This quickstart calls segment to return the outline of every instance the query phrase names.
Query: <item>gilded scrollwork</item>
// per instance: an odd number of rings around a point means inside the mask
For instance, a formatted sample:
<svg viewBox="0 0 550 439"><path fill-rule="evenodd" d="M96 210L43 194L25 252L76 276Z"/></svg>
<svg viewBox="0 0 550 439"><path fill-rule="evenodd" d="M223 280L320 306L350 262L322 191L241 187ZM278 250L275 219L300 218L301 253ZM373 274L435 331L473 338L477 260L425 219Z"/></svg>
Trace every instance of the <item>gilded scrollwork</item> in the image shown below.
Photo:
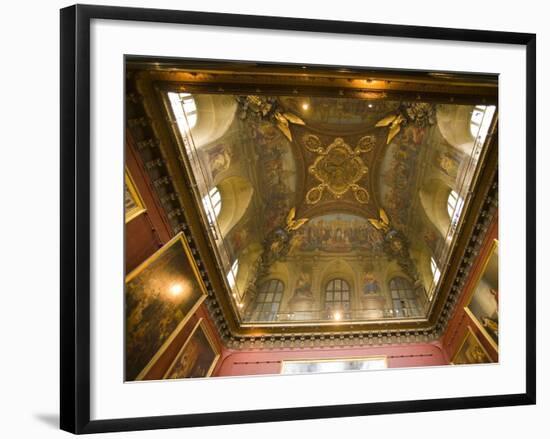
<svg viewBox="0 0 550 439"><path fill-rule="evenodd" d="M370 197L366 189L363 188L356 184L355 184L351 186L355 199L362 204L366 204L370 201Z"/></svg>
<svg viewBox="0 0 550 439"><path fill-rule="evenodd" d="M368 168L360 156L368 147L373 140L373 136L366 136L361 139L354 150L341 138L337 138L325 149L317 136L307 135L303 137L304 146L310 151L319 154L313 163L308 169L309 173L319 181L318 185L310 189L306 195L306 203L311 204L317 204L321 199L326 188L337 200L351 190L359 203L364 204L368 203L369 195L366 189L357 184L368 172Z"/></svg>
<svg viewBox="0 0 550 439"><path fill-rule="evenodd" d="M316 153L320 153L324 151L321 141L319 137L313 134L307 134L302 137L302 142L308 151Z"/></svg>
<svg viewBox="0 0 550 439"><path fill-rule="evenodd" d="M365 153L369 152L375 147L376 143L376 137L373 135L367 135L360 138L357 144L357 150L363 153Z"/></svg>
<svg viewBox="0 0 550 439"><path fill-rule="evenodd" d="M319 184L319 185L312 188L306 193L306 202L309 204L315 204L319 202L321 200L325 186L324 184Z"/></svg>

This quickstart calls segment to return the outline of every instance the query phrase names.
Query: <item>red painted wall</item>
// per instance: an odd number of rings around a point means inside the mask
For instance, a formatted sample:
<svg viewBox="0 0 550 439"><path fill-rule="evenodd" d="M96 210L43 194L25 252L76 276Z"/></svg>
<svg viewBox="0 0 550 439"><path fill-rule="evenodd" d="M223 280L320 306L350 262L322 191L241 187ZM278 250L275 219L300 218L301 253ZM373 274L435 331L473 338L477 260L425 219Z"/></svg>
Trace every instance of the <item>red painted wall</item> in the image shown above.
<svg viewBox="0 0 550 439"><path fill-rule="evenodd" d="M127 132L126 138L125 163L144 202L146 211L136 217L126 224L125 255L126 275L138 266L159 249L173 237L173 233L166 218L162 207L136 148L131 132ZM222 351L222 345L204 304L196 311L149 371L143 379L148 380L161 379L200 318L204 319L210 334L220 352Z"/></svg>
<svg viewBox="0 0 550 439"><path fill-rule="evenodd" d="M258 350L224 350L213 376L229 376L271 374L279 374L282 360L324 359L374 356L385 355L388 359L389 368L444 365L449 363L438 342L421 344L350 348L285 349L264 351Z"/></svg>
<svg viewBox="0 0 550 439"><path fill-rule="evenodd" d="M136 217L126 224L125 237L125 256L126 274L131 271L144 261L170 239L173 235L160 203L146 173L142 162L136 150L131 133L126 133L125 164L145 204L146 211Z"/></svg>

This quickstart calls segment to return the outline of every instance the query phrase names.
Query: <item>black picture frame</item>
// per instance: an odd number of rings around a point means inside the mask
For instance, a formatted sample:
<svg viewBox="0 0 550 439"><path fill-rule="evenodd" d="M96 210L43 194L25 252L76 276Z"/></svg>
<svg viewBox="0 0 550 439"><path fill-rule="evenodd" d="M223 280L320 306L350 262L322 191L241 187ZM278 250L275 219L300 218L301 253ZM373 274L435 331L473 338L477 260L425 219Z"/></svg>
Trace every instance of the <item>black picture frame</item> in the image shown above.
<svg viewBox="0 0 550 439"><path fill-rule="evenodd" d="M119 7L76 5L61 10L60 30L61 132L61 275L60 425L63 430L75 433L89 433L280 421L352 416L535 404L536 398L536 271L535 175L536 141L536 38L535 34L322 20ZM298 31L471 42L512 44L526 46L526 144L527 148L526 247L526 392L515 394L438 399L275 409L233 412L190 414L119 419L90 420L90 130L90 23L92 19L119 20Z"/></svg>

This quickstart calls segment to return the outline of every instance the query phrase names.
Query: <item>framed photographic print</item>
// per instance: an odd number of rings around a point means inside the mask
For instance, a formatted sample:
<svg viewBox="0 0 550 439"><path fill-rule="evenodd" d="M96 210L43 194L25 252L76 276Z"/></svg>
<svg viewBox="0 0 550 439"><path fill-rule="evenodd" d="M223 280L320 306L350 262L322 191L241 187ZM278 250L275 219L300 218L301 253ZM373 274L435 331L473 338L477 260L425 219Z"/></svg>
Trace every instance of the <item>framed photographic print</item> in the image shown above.
<svg viewBox="0 0 550 439"><path fill-rule="evenodd" d="M535 35L517 33L179 11L74 5L61 11L62 228L61 343L61 428L76 433L86 433L531 404L535 404Z"/></svg>

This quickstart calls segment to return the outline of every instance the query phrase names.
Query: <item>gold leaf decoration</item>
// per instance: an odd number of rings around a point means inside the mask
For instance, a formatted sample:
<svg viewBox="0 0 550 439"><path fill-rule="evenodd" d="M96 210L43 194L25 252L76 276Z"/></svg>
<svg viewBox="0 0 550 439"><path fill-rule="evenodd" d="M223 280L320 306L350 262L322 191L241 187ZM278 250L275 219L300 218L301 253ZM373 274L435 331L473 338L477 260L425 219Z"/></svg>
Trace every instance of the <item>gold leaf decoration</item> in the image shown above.
<svg viewBox="0 0 550 439"><path fill-rule="evenodd" d="M368 220L375 228L379 230L383 230L384 229L384 225L378 220L377 219L373 219L369 218Z"/></svg>
<svg viewBox="0 0 550 439"><path fill-rule="evenodd" d="M357 201L362 204L366 204L368 203L370 198L368 192L363 188L357 185L354 185L353 189L353 193Z"/></svg>
<svg viewBox="0 0 550 439"><path fill-rule="evenodd" d="M380 213L380 217L384 225L389 226L390 223L389 218L387 215L387 214L383 208L380 208L379 213Z"/></svg>
<svg viewBox="0 0 550 439"><path fill-rule="evenodd" d="M307 192L306 197L306 202L309 204L315 204L319 202L323 194L324 190L324 186L325 185L321 184L317 186L312 188Z"/></svg>
<svg viewBox="0 0 550 439"><path fill-rule="evenodd" d="M342 138L335 138L333 142L322 151L308 169L309 174L313 175L336 199L340 198L355 187L358 187L357 183L368 173L368 168L365 163L359 155L357 151L353 150ZM362 199L366 198L363 195Z"/></svg>
<svg viewBox="0 0 550 439"><path fill-rule="evenodd" d="M319 137L315 135L311 134L307 134L302 137L302 142L306 149L312 152L317 153L322 153L324 150L323 146Z"/></svg>
<svg viewBox="0 0 550 439"><path fill-rule="evenodd" d="M397 114L392 114L385 117L376 123L375 127L384 127L389 125L397 118Z"/></svg>
<svg viewBox="0 0 550 439"><path fill-rule="evenodd" d="M280 112L276 112L274 115L274 116L278 123L279 123L285 126L288 126L288 120Z"/></svg>
<svg viewBox="0 0 550 439"><path fill-rule="evenodd" d="M292 141L292 136L287 122L287 124L281 123L278 119L276 124L278 128L285 136L289 141Z"/></svg>
<svg viewBox="0 0 550 439"><path fill-rule="evenodd" d="M404 120L403 116L399 115L394 120L391 124L388 134L387 141L386 143L389 144L394 137L400 132L401 128L401 124Z"/></svg>
<svg viewBox="0 0 550 439"><path fill-rule="evenodd" d="M289 231L293 231L297 230L302 226L309 220L308 218L304 218L297 220L295 220L296 210L294 206L289 212L287 216L286 223L286 230Z"/></svg>
<svg viewBox="0 0 550 439"><path fill-rule="evenodd" d="M291 224L295 217L296 211L295 207L291 208L287 216L286 221L287 225L290 224Z"/></svg>
<svg viewBox="0 0 550 439"><path fill-rule="evenodd" d="M380 219L373 219L369 218L368 220L375 228L384 232L387 232L390 228L390 221L388 216L384 209L380 208L379 212L380 216Z"/></svg>
<svg viewBox="0 0 550 439"><path fill-rule="evenodd" d="M356 150L359 152L365 153L369 152L375 147L376 143L376 137L373 135L367 135L360 138L357 144Z"/></svg>
<svg viewBox="0 0 550 439"><path fill-rule="evenodd" d="M301 218L303 219L296 220L289 228L290 231L294 231L297 230L306 223L309 219L307 218Z"/></svg>
<svg viewBox="0 0 550 439"><path fill-rule="evenodd" d="M295 115L291 113L283 113L283 115L290 123L298 125L305 125L305 123L302 119Z"/></svg>

